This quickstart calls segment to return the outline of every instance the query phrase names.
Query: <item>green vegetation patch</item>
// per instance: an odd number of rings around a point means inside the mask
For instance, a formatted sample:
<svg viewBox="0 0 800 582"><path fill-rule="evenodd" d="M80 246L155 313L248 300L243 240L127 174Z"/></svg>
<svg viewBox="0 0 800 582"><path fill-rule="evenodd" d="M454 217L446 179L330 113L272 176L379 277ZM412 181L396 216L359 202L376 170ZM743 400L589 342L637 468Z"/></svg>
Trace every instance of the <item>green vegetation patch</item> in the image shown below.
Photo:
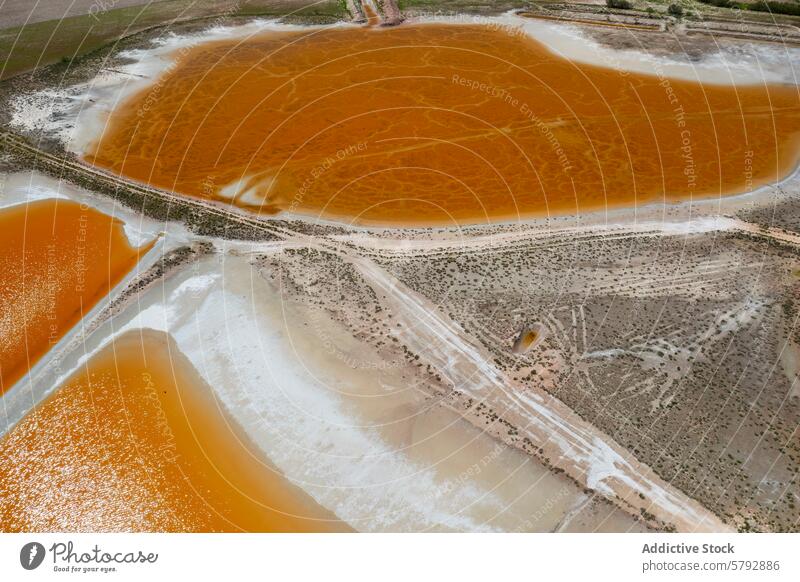
<svg viewBox="0 0 800 582"><path fill-rule="evenodd" d="M338 0L203 0L167 0L142 5L115 9L62 19L40 22L0 31L0 79L5 79L20 73L89 53L126 36L154 27L207 18L215 20L245 16L261 16L279 18L295 22L318 23L331 23L347 17L348 13Z"/></svg>

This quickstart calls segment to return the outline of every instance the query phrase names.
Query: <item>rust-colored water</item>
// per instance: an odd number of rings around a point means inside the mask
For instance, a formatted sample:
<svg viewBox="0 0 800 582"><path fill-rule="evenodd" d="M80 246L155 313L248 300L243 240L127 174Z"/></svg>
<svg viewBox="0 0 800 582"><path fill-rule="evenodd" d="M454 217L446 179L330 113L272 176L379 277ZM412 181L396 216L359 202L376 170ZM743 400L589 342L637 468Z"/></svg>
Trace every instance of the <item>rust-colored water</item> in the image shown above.
<svg viewBox="0 0 800 582"><path fill-rule="evenodd" d="M322 531L347 529L344 525L260 459L253 446L218 406L211 392L165 333L149 331L127 333L90 360L86 367L16 425L0 442L0 531Z"/></svg>
<svg viewBox="0 0 800 582"><path fill-rule="evenodd" d="M633 74L568 62L529 38L484 26L407 25L388 29L361 27L264 34L255 38L204 44L184 53L154 88L144 90L118 111L88 160L139 180L198 197L226 200L259 212L292 211L359 222L393 225L469 223L555 213L573 213L606 207L740 193L785 176L797 164L800 147L800 103L796 86L718 86Z"/></svg>
<svg viewBox="0 0 800 582"><path fill-rule="evenodd" d="M0 210L0 352L0 394L8 389L56 342L72 327L134 266L140 253L128 244L122 225L118 220L72 201L60 200L43 200Z"/></svg>

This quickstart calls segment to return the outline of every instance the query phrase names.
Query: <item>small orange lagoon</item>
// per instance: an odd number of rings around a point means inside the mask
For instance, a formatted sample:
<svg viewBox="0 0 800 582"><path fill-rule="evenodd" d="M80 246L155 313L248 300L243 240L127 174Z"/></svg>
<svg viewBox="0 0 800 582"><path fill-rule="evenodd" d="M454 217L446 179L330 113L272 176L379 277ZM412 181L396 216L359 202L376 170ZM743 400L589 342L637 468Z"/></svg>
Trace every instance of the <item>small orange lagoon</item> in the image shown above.
<svg viewBox="0 0 800 582"><path fill-rule="evenodd" d="M138 180L193 196L228 201L263 214L289 211L368 224L403 225L470 223L738 193L784 178L797 163L800 146L800 99L796 86L719 86L628 73L566 61L523 34L479 26L430 24L382 29L356 27L268 33L252 38L209 43L184 51L158 84L139 93L117 111L87 160Z"/></svg>
<svg viewBox="0 0 800 582"><path fill-rule="evenodd" d="M118 220L72 201L52 199L28 203L0 210L0 372L0 394L7 390L55 343L85 315L137 263L141 251L131 247Z"/></svg>
<svg viewBox="0 0 800 582"><path fill-rule="evenodd" d="M0 531L318 531L343 530L347 527L256 455L255 448L219 407L211 391L165 333L149 331L125 333L89 361L87 365L13 428L0 442Z"/></svg>

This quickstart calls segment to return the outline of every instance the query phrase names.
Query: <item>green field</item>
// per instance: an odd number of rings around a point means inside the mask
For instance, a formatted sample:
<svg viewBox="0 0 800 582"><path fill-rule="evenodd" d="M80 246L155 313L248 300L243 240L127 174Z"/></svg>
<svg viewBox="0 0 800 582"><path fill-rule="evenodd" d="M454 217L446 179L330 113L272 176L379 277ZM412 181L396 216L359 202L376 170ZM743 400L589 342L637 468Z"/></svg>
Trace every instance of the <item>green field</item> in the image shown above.
<svg viewBox="0 0 800 582"><path fill-rule="evenodd" d="M206 18L213 21L230 17L257 15L297 21L327 23L344 18L348 15L341 0L172 0L158 2L31 24L24 26L0 30L0 79L6 79L22 72L33 70L64 59L68 60L91 52L128 35L154 27Z"/></svg>

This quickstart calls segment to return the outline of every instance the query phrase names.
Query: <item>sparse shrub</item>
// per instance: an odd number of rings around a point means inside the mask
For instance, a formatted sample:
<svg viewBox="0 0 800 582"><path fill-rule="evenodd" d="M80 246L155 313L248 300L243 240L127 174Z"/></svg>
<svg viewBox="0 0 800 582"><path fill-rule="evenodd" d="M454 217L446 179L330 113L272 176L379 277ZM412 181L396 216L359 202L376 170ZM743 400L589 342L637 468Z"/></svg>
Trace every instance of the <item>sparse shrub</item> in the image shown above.
<svg viewBox="0 0 800 582"><path fill-rule="evenodd" d="M679 4L673 3L668 6L668 14L677 18L681 18L684 12L682 6Z"/></svg>
<svg viewBox="0 0 800 582"><path fill-rule="evenodd" d="M606 6L610 8L621 9L632 9L632 3L628 0L606 0Z"/></svg>

